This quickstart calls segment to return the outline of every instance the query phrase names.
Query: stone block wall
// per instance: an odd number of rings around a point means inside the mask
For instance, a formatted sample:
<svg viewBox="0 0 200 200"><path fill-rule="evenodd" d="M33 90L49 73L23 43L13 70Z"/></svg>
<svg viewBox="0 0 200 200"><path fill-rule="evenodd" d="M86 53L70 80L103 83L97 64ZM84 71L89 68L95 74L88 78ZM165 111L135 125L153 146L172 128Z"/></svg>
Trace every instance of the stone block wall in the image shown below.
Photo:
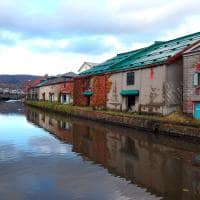
<svg viewBox="0 0 200 200"><path fill-rule="evenodd" d="M198 63L200 63L200 50L199 52L191 53L193 52L185 54L183 58L183 112L187 114L192 114L193 112L193 98L197 95L198 87L195 87L193 83L193 77L194 73L198 71L197 66Z"/></svg>
<svg viewBox="0 0 200 200"><path fill-rule="evenodd" d="M54 102L59 102L60 100L60 94L61 88L63 85L63 83L59 83L59 84L50 85L41 87L39 89L39 100L43 100L43 95L45 92L45 100L47 101L51 100L49 98L49 94L52 93L54 94Z"/></svg>

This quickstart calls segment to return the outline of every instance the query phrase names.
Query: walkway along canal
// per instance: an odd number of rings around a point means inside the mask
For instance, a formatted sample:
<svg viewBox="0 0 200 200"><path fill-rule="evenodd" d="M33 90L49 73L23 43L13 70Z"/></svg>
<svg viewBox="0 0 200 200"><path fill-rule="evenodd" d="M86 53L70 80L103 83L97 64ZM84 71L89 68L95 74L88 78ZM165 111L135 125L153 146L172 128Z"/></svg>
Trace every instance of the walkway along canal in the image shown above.
<svg viewBox="0 0 200 200"><path fill-rule="evenodd" d="M0 182L0 191L1 199L62 199L113 200L118 199L155 200L159 199L170 200L195 200L200 199L200 147L198 141L187 141L166 136L150 134L147 132L99 123L92 121L79 119L46 112L30 107L24 107L19 103L0 103Z"/></svg>

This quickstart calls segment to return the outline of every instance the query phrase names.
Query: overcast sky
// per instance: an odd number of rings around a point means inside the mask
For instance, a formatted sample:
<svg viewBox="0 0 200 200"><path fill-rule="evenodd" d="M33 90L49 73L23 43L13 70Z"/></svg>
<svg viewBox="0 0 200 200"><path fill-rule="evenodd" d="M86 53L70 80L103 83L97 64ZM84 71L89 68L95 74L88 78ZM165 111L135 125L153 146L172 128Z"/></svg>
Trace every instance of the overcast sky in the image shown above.
<svg viewBox="0 0 200 200"><path fill-rule="evenodd" d="M154 0L150 1L142 0L6 0L0 2L0 74L32 74L41 75L48 74L50 75L64 73L70 71L76 71L84 61L97 62L101 62L113 56L118 53L139 48L150 44L156 40L167 40L176 37L200 31L200 0L175 0L171 1L165 0Z"/></svg>

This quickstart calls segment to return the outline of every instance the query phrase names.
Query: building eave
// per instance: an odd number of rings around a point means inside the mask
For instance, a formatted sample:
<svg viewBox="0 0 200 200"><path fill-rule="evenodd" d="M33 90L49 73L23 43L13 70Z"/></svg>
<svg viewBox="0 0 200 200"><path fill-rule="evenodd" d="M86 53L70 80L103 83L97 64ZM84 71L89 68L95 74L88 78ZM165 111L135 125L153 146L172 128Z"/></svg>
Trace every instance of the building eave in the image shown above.
<svg viewBox="0 0 200 200"><path fill-rule="evenodd" d="M183 56L184 53L188 51L188 50L192 48L198 44L200 44L200 40L198 40L198 41L192 44L187 47L186 47L182 50L170 58L166 61L166 64L169 65L176 61L176 60L182 56Z"/></svg>

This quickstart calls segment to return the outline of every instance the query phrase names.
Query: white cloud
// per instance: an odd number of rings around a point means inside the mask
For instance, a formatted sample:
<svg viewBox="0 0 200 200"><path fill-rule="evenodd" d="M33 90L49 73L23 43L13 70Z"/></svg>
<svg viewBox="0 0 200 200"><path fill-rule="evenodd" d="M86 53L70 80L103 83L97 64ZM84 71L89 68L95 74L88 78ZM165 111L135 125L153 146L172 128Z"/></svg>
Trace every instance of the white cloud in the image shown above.
<svg viewBox="0 0 200 200"><path fill-rule="evenodd" d="M200 31L198 26L197 25L200 20L199 16L194 16L188 19L182 24L175 29L174 30L166 31L166 33L162 36L161 37L162 40L167 40L174 39L174 38L183 36L189 34L193 33L198 32ZM192 29L192 33L191 31Z"/></svg>
<svg viewBox="0 0 200 200"><path fill-rule="evenodd" d="M21 40L20 43L21 44L17 43L19 44L17 45L21 45L26 47L35 48L39 50L39 48L43 48L52 50L55 49L63 49L67 47L69 45L70 41L66 39L52 39L36 38L30 38L32 39Z"/></svg>
<svg viewBox="0 0 200 200"><path fill-rule="evenodd" d="M90 0L76 0L42 1L10 0L5 1L0 1L0 39L1 43L0 48L0 73L15 73L42 74L53 74L64 73L68 71L76 71L84 61L101 62L118 53L143 47L150 44L155 40L167 40L187 34L200 31L199 25L200 17L199 9L200 5L200 0L176 0L172 1L160 0L149 1L143 0L98 0L94 1Z"/></svg>
<svg viewBox="0 0 200 200"><path fill-rule="evenodd" d="M0 38L5 39L11 40L15 41L20 39L21 38L21 34L19 33L12 32L7 30L4 30L0 31Z"/></svg>
<svg viewBox="0 0 200 200"><path fill-rule="evenodd" d="M77 72L78 69L84 61L102 62L104 59L108 59L111 55L107 53L95 56L89 55L84 55L72 53L64 54L66 53L50 53L52 54L42 53L33 52L25 47L18 46L14 47L8 47L0 46L0 74L29 74L42 75L46 74L53 75L63 73L65 73L69 71L73 71Z"/></svg>

